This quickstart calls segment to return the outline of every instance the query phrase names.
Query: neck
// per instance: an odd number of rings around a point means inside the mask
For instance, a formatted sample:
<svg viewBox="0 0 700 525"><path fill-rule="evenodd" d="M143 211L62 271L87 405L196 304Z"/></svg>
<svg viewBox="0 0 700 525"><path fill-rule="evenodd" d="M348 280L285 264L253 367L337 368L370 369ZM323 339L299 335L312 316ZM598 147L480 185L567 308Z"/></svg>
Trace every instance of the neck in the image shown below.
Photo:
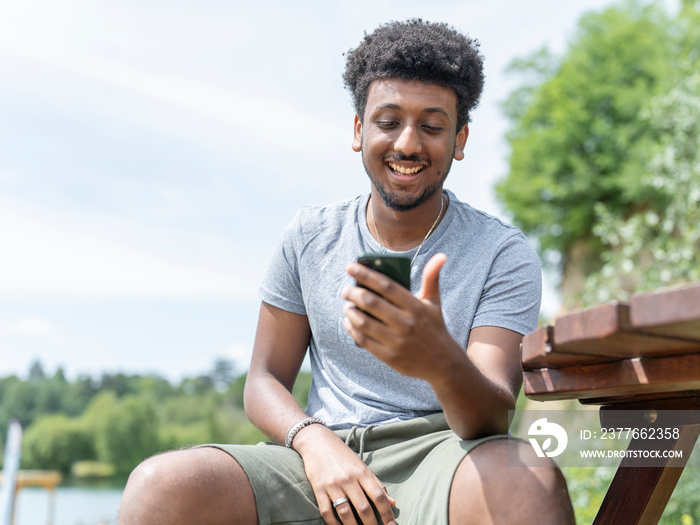
<svg viewBox="0 0 700 525"><path fill-rule="evenodd" d="M433 226L436 228L447 210L447 198L443 196L442 191L437 192L415 209L404 211L396 211L386 206L382 200L375 192L373 187L371 196L368 204L366 221L369 230L373 236L384 248L394 251L408 251L422 244Z"/></svg>

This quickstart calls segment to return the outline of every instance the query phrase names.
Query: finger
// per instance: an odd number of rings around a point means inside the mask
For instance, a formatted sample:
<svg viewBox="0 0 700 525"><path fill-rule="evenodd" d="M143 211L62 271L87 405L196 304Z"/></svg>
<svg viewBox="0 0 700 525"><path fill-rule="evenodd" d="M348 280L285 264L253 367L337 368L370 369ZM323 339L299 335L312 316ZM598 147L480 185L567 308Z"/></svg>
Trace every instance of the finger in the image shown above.
<svg viewBox="0 0 700 525"><path fill-rule="evenodd" d="M346 328L351 331L351 335L356 332L375 339L384 340L390 335L386 316L382 319L373 314L363 308L354 306L348 302L343 308L343 312L345 316ZM375 314L382 315L374 310Z"/></svg>
<svg viewBox="0 0 700 525"><path fill-rule="evenodd" d="M394 500L394 498L390 496L388 491L386 487L379 479L375 477L376 481L380 485L382 489L386 494L391 504L391 506L395 506L396 504L396 500Z"/></svg>
<svg viewBox="0 0 700 525"><path fill-rule="evenodd" d="M392 333L386 327L390 327L402 334L409 334L415 325L415 319L411 309L406 305L400 307L387 301L383 297L362 288L353 287L344 289L341 296L349 302L344 305L343 312L347 316L349 312L354 311L355 315L350 316L353 323L357 328L371 337L386 342L392 337ZM414 306L419 305L413 296L409 299L415 302Z"/></svg>
<svg viewBox="0 0 700 525"><path fill-rule="evenodd" d="M365 348L375 355L379 356L376 352L380 351L382 347L380 343L370 337L358 327L354 326L351 320L346 316L343 321L345 328L358 346Z"/></svg>
<svg viewBox="0 0 700 525"><path fill-rule="evenodd" d="M357 281L358 285L362 285L370 289L390 302L398 305L410 298L414 298L409 290L392 279L383 274L358 263L353 263L347 267L347 272Z"/></svg>
<svg viewBox="0 0 700 525"><path fill-rule="evenodd" d="M328 496L322 497L324 498L318 497L317 498L319 506L319 510L322 518L327 525L340 525L333 506L332 502L338 499L332 500Z"/></svg>
<svg viewBox="0 0 700 525"><path fill-rule="evenodd" d="M431 258L425 266L423 271L421 288L416 297L422 300L427 300L435 304L440 305L439 276L441 270L447 259L446 255L442 253L438 253Z"/></svg>
<svg viewBox="0 0 700 525"><path fill-rule="evenodd" d="M367 496L371 500L379 515L383 524L387 525L394 522L395 518L392 507L397 503L388 493L385 486L375 477L375 482L363 488ZM360 514L364 523L364 515Z"/></svg>
<svg viewBox="0 0 700 525"><path fill-rule="evenodd" d="M390 309L396 308L384 298L372 291L361 287L349 287L341 290L341 297L354 305L361 310L380 320L389 315Z"/></svg>
<svg viewBox="0 0 700 525"><path fill-rule="evenodd" d="M340 522L344 525L358 525L354 515L353 510L354 501L348 494L348 501L341 503L334 507L335 514Z"/></svg>
<svg viewBox="0 0 700 525"><path fill-rule="evenodd" d="M384 489L386 493L390 503L392 507L396 505L396 503L397 503L395 499L389 495L388 491L386 491L386 488ZM392 514L393 516L393 511Z"/></svg>
<svg viewBox="0 0 700 525"><path fill-rule="evenodd" d="M358 485L349 489L347 495L350 500L350 505L344 504L336 507L336 511L345 525L345 516L341 512L345 513L349 510L349 514L354 518L359 516L359 522L363 525L378 525L374 511L367 496L360 486ZM352 513L354 509L356 516ZM349 509L345 507L350 507Z"/></svg>

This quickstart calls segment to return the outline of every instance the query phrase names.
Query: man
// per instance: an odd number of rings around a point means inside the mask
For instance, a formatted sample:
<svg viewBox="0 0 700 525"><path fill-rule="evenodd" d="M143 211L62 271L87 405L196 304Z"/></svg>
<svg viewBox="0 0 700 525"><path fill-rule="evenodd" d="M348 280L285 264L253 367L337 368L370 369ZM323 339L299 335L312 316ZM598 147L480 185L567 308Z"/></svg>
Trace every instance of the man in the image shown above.
<svg viewBox="0 0 700 525"><path fill-rule="evenodd" d="M414 20L381 26L349 54L344 81L353 94L356 110L353 149L361 154L371 185L371 193L331 206L302 209L287 229L261 288L262 303L244 401L249 419L276 444L249 446L216 445L154 456L136 469L125 488L120 524L163 523L407 524L574 523L564 480L552 462L537 468L509 466L507 433L509 409L513 409L522 380L518 347L523 334L536 327L541 287L537 256L519 231L460 202L442 187L453 160L462 160L469 131L469 111L477 104L483 84L483 66L477 43L445 25ZM363 251L405 253L411 260L411 292L380 273L351 262ZM314 379L305 413L290 392L308 347ZM517 455L527 454L526 445L515 445Z"/></svg>

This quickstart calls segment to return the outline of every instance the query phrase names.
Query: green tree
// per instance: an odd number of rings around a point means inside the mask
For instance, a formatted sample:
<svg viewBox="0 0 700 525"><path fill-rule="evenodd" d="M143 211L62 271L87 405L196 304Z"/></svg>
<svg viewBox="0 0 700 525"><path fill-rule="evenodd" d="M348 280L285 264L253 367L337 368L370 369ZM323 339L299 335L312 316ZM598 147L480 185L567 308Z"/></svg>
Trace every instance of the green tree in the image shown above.
<svg viewBox="0 0 700 525"><path fill-rule="evenodd" d="M79 460L87 460L94 459L94 450L89 433L82 422L77 419L73 419L61 414L54 414L41 417L28 427L23 439L23 449L22 464L23 468L48 469L56 469L65 474L69 474L73 463Z"/></svg>
<svg viewBox="0 0 700 525"><path fill-rule="evenodd" d="M30 367L29 373L29 377L30 381L37 381L41 380L45 378L45 373L41 364L40 360L34 360Z"/></svg>
<svg viewBox="0 0 700 525"><path fill-rule="evenodd" d="M93 437L96 454L98 461L112 464L120 473L126 473L132 470L139 462L160 450L156 414L151 400L131 395L118 399L113 392L104 392L96 396L85 413L85 422Z"/></svg>
<svg viewBox="0 0 700 525"><path fill-rule="evenodd" d="M32 422L36 414L36 391L31 383L13 376L8 378L3 389L2 405L6 420L16 418L22 425L25 429Z"/></svg>
<svg viewBox="0 0 700 525"><path fill-rule="evenodd" d="M505 103L505 110L514 123L507 137L511 147L509 175L497 186L497 195L512 213L514 223L536 238L545 261L559 262L564 269L575 257L577 244L584 247L576 264L591 263L584 271L599 268L599 256L604 248L593 230L600 220L595 204L603 204L610 218L624 219L634 210L654 205L659 193L639 176L648 169L650 147L658 140L658 133L641 117L651 100L667 91L678 80L679 62L692 59L697 66L697 43L692 41L698 32L695 2L686 2L677 16L671 17L658 4L642 5L637 2L626 2L597 13L589 13L580 20L577 32L564 55L558 59L543 51L515 62L512 69L530 76L529 82L515 92Z"/></svg>
<svg viewBox="0 0 700 525"><path fill-rule="evenodd" d="M237 377L229 386L227 394L228 398L232 402L238 407L243 408L244 398L244 392L245 384L247 377L247 372Z"/></svg>
<svg viewBox="0 0 700 525"><path fill-rule="evenodd" d="M614 299L625 300L632 292L649 290L688 281L700 280L700 174L700 73L688 71L688 75L681 75L675 87L667 93L657 97L642 115L642 120L650 129L657 132L658 140L651 149L652 155L646 171L640 178L642 184L657 195L656 203L636 209L625 217L617 217L605 203L596 203L597 224L592 232L603 247L602 269L586 278L584 300L588 304Z"/></svg>
<svg viewBox="0 0 700 525"><path fill-rule="evenodd" d="M97 394L97 389L89 376L81 375L75 381L67 384L63 395L62 404L62 411L70 416L77 416L83 413L92 399Z"/></svg>
<svg viewBox="0 0 700 525"><path fill-rule="evenodd" d="M230 443L253 444L266 438L246 419L242 405L242 391L246 376L234 377L229 365L215 363L213 374L183 380L178 388L162 378L152 375L143 376L105 373L97 380L84 375L70 382L59 368L52 376L36 373L25 381L15 376L0 378L0 446L6 433L9 418L18 417L26 430L23 467L61 470L67 474L76 461L100 461L103 473L113 467L119 474L127 473L139 462L156 452L201 443ZM306 398L311 374L301 373L294 392L301 404ZM96 472L92 465L83 472ZM220 386L217 390L213 377Z"/></svg>
<svg viewBox="0 0 700 525"><path fill-rule="evenodd" d="M215 360L213 368L210 374L213 383L217 390L222 391L226 391L230 385L236 380L235 371L235 367L233 362L222 358L219 358Z"/></svg>

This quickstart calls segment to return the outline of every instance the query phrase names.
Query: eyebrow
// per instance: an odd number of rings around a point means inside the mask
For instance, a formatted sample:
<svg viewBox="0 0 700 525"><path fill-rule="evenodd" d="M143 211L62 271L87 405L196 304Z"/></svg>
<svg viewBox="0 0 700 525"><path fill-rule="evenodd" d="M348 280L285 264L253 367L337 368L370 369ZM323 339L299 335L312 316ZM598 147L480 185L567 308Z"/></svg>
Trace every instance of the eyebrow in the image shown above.
<svg viewBox="0 0 700 525"><path fill-rule="evenodd" d="M422 110L423 112L430 113L438 113L443 115L449 118L448 114L443 108L439 107L429 107ZM377 110L389 109L393 109L398 110L403 109L399 105L392 103L388 103L378 107Z"/></svg>

